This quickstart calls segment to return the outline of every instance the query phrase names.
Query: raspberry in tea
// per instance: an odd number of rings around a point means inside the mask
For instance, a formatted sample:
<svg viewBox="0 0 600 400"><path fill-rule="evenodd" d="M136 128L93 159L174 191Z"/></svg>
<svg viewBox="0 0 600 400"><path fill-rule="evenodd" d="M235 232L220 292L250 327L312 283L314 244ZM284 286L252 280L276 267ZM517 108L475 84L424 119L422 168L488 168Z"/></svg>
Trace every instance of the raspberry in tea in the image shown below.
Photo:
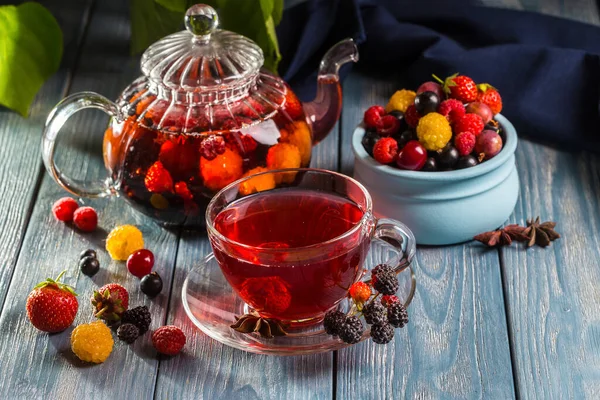
<svg viewBox="0 0 600 400"><path fill-rule="evenodd" d="M214 222L215 229L232 242L223 242L213 238L212 243L215 255L227 280L245 302L255 309L263 316L291 321L297 321L321 315L338 303L347 293L350 286L358 279L369 244L369 235L364 235L359 229L332 246L330 252L316 251L314 247L343 235L360 223L364 213L353 201L341 196L306 189L284 188L251 195L235 201L217 215Z"/></svg>

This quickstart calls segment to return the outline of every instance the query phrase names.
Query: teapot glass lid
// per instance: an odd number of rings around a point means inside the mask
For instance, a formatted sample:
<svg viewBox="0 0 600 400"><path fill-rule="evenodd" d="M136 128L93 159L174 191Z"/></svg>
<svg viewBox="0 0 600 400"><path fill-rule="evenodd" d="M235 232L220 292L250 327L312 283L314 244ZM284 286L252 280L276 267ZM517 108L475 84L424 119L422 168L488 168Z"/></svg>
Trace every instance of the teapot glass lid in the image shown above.
<svg viewBox="0 0 600 400"><path fill-rule="evenodd" d="M144 53L141 60L141 70L152 83L177 91L196 92L228 90L238 86L251 85L255 81L264 62L263 52L255 42L234 32L218 29L219 20L216 11L208 5L198 4L189 8L185 15L185 30L167 36L151 45Z"/></svg>

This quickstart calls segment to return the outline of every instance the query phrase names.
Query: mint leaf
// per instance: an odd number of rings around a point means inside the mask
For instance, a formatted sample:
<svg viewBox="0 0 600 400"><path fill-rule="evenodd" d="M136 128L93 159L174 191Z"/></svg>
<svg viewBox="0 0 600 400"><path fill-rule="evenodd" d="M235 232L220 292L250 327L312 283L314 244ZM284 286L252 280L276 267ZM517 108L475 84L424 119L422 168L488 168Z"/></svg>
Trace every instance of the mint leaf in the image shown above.
<svg viewBox="0 0 600 400"><path fill-rule="evenodd" d="M182 29L184 14L186 12L173 11L166 8L154 1L142 0L130 0L130 9L132 36L131 37L131 52L135 54L143 52L148 46L167 35ZM174 0L162 0L161 3L174 3Z"/></svg>
<svg viewBox="0 0 600 400"><path fill-rule="evenodd" d="M185 13L188 7L192 5L193 4L187 4L190 3L186 0L154 0L154 1L170 11L173 11Z"/></svg>
<svg viewBox="0 0 600 400"><path fill-rule="evenodd" d="M275 28L276 23L272 15L274 11L283 8L283 0L219 0L220 9L218 10L222 28L236 32L248 37L255 41L262 48L265 58L265 67L272 71L276 72L278 64L281 58Z"/></svg>
<svg viewBox="0 0 600 400"><path fill-rule="evenodd" d="M275 72L281 57L279 50L275 27L280 22L283 11L284 0L205 0L201 1L215 8L219 14L220 28L236 32L253 40L262 48L265 58L265 67ZM130 4L132 23L132 53L138 53L144 51L147 47L157 40L180 29L182 25L185 12L189 6L197 3L192 0L131 0Z"/></svg>
<svg viewBox="0 0 600 400"><path fill-rule="evenodd" d="M49 11L40 4L33 2L29 2L16 6L0 6L0 104L18 112L23 116L27 116L29 108L36 94L47 79L58 70L62 56L63 44L62 32L57 22Z"/></svg>

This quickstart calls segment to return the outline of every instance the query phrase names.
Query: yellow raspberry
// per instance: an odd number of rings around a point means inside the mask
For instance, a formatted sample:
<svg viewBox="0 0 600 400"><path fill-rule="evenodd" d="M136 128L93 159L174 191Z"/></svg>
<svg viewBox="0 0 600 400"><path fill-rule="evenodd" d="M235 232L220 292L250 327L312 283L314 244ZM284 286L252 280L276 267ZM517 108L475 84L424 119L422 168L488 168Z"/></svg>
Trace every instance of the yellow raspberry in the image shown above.
<svg viewBox="0 0 600 400"><path fill-rule="evenodd" d="M299 149L301 157L301 166L308 167L310 163L312 147L312 139L310 130L306 122L302 121L296 121L290 126L294 128L288 131L282 132L282 142L286 142L296 146Z"/></svg>
<svg viewBox="0 0 600 400"><path fill-rule="evenodd" d="M390 112L394 110L405 112L408 107L413 104L416 96L416 93L413 91L403 89L395 92L390 98L388 103L385 108L385 112Z"/></svg>
<svg viewBox="0 0 600 400"><path fill-rule="evenodd" d="M141 231L136 227L132 225L123 225L115 228L110 232L106 240L106 249L114 260L126 260L134 252L140 249L144 248L144 240Z"/></svg>
<svg viewBox="0 0 600 400"><path fill-rule="evenodd" d="M113 348L114 343L110 329L102 321L97 321L89 324L83 324L76 327L71 334L71 347L73 352L83 361L97 363L101 363L105 361L111 353Z"/></svg>
<svg viewBox="0 0 600 400"><path fill-rule="evenodd" d="M269 148L267 155L267 167L270 169L276 169L297 168L301 166L301 157L299 149L295 145L287 143L279 143ZM278 174L274 177L277 184L282 183L280 182L291 183L294 179L297 173L291 172L292 173Z"/></svg>
<svg viewBox="0 0 600 400"><path fill-rule="evenodd" d="M273 174L263 174L263 175L252 178L249 179L240 184L239 190L240 194L244 195L248 195L254 193L268 190L272 189L276 186L275 182L275 178ZM263 167L257 167L246 172L242 177L246 177L260 173L269 171L268 169Z"/></svg>
<svg viewBox="0 0 600 400"><path fill-rule="evenodd" d="M450 140L452 136L452 132L451 127L447 119L443 115L433 112L424 116L420 119L416 129L418 138L421 143L427 150L434 151L444 148Z"/></svg>

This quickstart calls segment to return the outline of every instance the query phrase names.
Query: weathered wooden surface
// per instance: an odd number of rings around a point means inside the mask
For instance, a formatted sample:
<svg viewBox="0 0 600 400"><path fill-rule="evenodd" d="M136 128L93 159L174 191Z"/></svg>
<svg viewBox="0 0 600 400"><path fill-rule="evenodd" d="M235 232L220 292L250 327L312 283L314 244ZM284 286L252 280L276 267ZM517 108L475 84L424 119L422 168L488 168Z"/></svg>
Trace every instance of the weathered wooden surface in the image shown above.
<svg viewBox="0 0 600 400"><path fill-rule="evenodd" d="M390 398L402 394L409 398L509 398L514 396L511 365L498 256L497 252L484 252L477 246L466 244L446 247L419 247L417 254L418 265L415 270L418 282L416 295L409 309L410 324L402 330L396 330L394 345L380 346L369 341L339 352L337 379L337 398L349 398L356 394L360 398ZM342 171L351 173L353 160L350 142L354 126L361 120L365 109L374 104L384 104L397 88L392 79L373 79L353 73L345 82L345 102L342 119Z"/></svg>
<svg viewBox="0 0 600 400"><path fill-rule="evenodd" d="M556 221L563 237L547 249L487 251L477 244L418 248L418 289L409 313L412 321L387 347L366 343L338 352L304 357L269 357L250 354L225 347L202 334L187 320L181 305L181 286L186 274L210 248L204 237L188 233L168 232L131 210L121 199L91 201L99 211L102 230L83 235L51 218L50 204L64 193L42 169L39 151L41 129L48 111L65 93L92 89L113 99L139 72L138 57L128 56L128 3L117 0L95 2L87 32L83 35L91 2L44 2L60 21L67 42L62 70L42 88L28 120L0 109L0 339L0 398L224 398L366 398L600 398L600 307L599 271L600 165L598 157L582 154L569 154L522 140L516 153L522 192L511 221L524 223L526 217L538 215ZM24 306L27 293L36 282L68 268L67 282L78 287L80 310L75 324L91 321L89 297L93 288L112 280L121 283L130 290L132 306L147 304L153 313L152 329L169 322L182 326L189 338L184 354L171 358L157 358L146 337L130 347L116 340L114 352L105 364L91 367L79 361L69 350L70 330L50 336L37 332L26 320ZM158 271L164 279L165 291L152 302L140 293L137 281L127 274L124 263L111 261L105 252L99 251L103 270L92 279L78 273L76 265L79 252L88 247L103 249L106 231L121 223L134 223L142 228L148 247L156 251ZM341 124L315 149L312 165L351 174L353 158L348 141L366 106L383 101L397 88L392 77L370 78L353 74L345 83L345 102ZM104 173L99 146L106 118L97 111L86 111L68 123L57 154L58 165L78 178L100 177ZM597 4L590 0L565 1L483 0L483 4L533 10L598 24Z"/></svg>
<svg viewBox="0 0 600 400"><path fill-rule="evenodd" d="M521 140L517 154L517 160L521 184L521 194L511 221L524 224L527 217L540 215L543 220L555 220L562 237L546 249L533 248L526 251L516 248L509 248L502 251L503 271L516 380L519 393L523 398L600 398L600 254L598 246L600 240L600 157L587 154L569 154Z"/></svg>

